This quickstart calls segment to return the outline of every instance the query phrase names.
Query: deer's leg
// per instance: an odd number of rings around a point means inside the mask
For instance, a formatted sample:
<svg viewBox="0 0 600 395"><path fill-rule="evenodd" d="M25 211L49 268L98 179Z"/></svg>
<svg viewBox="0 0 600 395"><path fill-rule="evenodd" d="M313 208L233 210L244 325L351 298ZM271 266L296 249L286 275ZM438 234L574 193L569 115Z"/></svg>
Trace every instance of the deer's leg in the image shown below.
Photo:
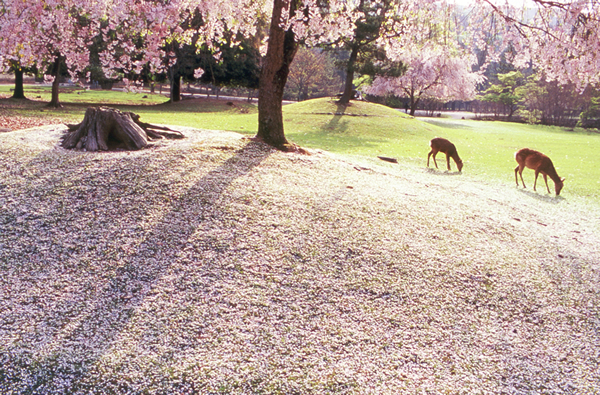
<svg viewBox="0 0 600 395"><path fill-rule="evenodd" d="M428 168L429 166L429 164L430 158L434 151L433 152L433 148L428 154L427 165Z"/></svg>
<svg viewBox="0 0 600 395"><path fill-rule="evenodd" d="M433 160L437 170L438 168L439 170L436 160L436 156L438 152L439 151L434 151L433 154Z"/></svg>
<svg viewBox="0 0 600 395"><path fill-rule="evenodd" d="M542 172L544 179L547 189L549 195L550 194L550 190L548 186L547 178L547 174L543 173Z"/></svg>
<svg viewBox="0 0 600 395"><path fill-rule="evenodd" d="M446 153L447 167L448 171L451 171L450 164L450 156L447 154Z"/></svg>
<svg viewBox="0 0 600 395"><path fill-rule="evenodd" d="M536 185L538 176L540 172L541 171L537 170L536 169L535 174L534 186L533 190L536 191Z"/></svg>
<svg viewBox="0 0 600 395"><path fill-rule="evenodd" d="M526 188L522 175L522 172L524 168L524 166L518 165L515 169L515 177L517 188L518 186L518 182L517 173L519 173L522 183L524 188Z"/></svg>

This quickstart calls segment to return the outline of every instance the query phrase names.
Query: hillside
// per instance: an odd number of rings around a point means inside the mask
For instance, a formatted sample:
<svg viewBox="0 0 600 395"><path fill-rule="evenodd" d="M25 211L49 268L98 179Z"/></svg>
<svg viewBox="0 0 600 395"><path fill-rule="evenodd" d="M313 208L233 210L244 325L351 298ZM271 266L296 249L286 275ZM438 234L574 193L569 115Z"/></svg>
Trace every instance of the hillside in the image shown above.
<svg viewBox="0 0 600 395"><path fill-rule="evenodd" d="M401 394L423 393L595 393L599 381L600 213L596 206L473 177L425 169L424 164L397 164L315 150L309 155L285 154L232 133L182 128L188 139L161 143L150 149L134 152L91 153L66 151L56 147L63 125L0 134L0 393L100 393L298 393Z"/></svg>

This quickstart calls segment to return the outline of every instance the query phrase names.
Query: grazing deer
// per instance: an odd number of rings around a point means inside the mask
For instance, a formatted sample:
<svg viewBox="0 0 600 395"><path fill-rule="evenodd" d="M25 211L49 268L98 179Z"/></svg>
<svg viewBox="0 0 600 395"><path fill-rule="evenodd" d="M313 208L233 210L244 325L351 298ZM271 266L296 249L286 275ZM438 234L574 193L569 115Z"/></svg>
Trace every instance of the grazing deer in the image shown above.
<svg viewBox="0 0 600 395"><path fill-rule="evenodd" d="M557 173L552 162L549 157L537 151L526 148L523 148L515 153L515 158L518 164L518 165L515 169L515 179L518 188L518 184L517 171L519 174L524 188L526 188L523 180L522 173L525 167L535 170L534 192L536 189L536 184L539 173L542 173L547 187L548 193L550 193L547 181L547 175L555 182L555 192L558 197L563 186L565 178L560 178Z"/></svg>
<svg viewBox="0 0 600 395"><path fill-rule="evenodd" d="M427 167L429 167L429 160L432 154L435 167L438 168L436 160L436 156L438 152L446 153L447 165L448 171L450 171L450 157L454 160L458 168L458 170L460 173L463 167L463 163L458 154L455 145L450 142L449 140L441 138L435 138L430 141L431 152L429 152L428 157Z"/></svg>

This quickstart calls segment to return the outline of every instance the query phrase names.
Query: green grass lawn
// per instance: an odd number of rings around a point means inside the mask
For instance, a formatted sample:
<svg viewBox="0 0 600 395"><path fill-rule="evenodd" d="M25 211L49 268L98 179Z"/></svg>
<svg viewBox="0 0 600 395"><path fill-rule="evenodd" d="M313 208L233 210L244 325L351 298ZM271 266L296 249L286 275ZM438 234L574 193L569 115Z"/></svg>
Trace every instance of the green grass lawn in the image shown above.
<svg viewBox="0 0 600 395"><path fill-rule="evenodd" d="M353 115L338 115L341 111L335 104L326 99L320 99L284 107L284 118L286 122L286 135L296 143L311 148L320 148L340 153L367 156L383 155L398 158L401 162L421 167L426 166L429 140L437 136L447 138L454 142L465 165L462 173L493 182L514 183L515 153L520 148L527 147L541 151L552 159L559 175L566 178L563 196L591 197L595 202L600 203L600 164L596 155L600 147L600 134L583 130L502 122L442 119L438 118L427 120L410 118L401 112L383 106L366 103L354 103L345 113ZM528 189L533 187L533 170L526 170L523 175ZM441 171L446 169L445 154L438 154L438 163ZM538 192L544 192L545 187L540 175ZM554 192L553 183L549 181L550 190ZM451 161L452 170L457 166Z"/></svg>
<svg viewBox="0 0 600 395"><path fill-rule="evenodd" d="M600 149L600 134L583 130L500 122L457 120L438 118L426 120L412 118L399 111L380 105L363 102L353 102L348 108L341 107L328 97L284 106L284 118L286 135L291 141L308 148L329 150L337 153L373 157L380 155L395 157L402 163L422 167L426 165L429 139L438 136L447 138L454 142L465 165L462 173L492 182L514 183L514 152L520 148L527 147L541 151L551 157L560 176L566 178L563 196L587 197L600 204L600 164L597 159L597 153ZM139 113L145 122L234 131L251 135L257 132L257 108L243 100L228 105L226 101L206 100L184 100L175 104L167 103L165 96L113 91L88 91L72 88L62 88L60 98L65 107L56 110L45 108L43 102L49 100L49 87L26 86L26 96L33 100L12 110L24 116L54 116L74 122L80 121L88 105L104 104ZM533 187L533 171L525 170L524 177L529 189ZM445 170L445 156L440 153L438 163L441 170ZM0 93L8 93L10 86L0 86ZM543 193L545 187L541 178L542 188L537 190Z"/></svg>
<svg viewBox="0 0 600 395"><path fill-rule="evenodd" d="M582 129L573 130L565 128L518 124L503 122L460 121L436 121L435 125L440 127L444 134L455 142L465 163L463 171L491 178L506 178L514 180L514 169L516 165L514 158L514 152L521 148L527 147L543 152L551 158L559 175L566 178L565 185L565 196L574 195L593 198L596 202L600 202L600 171L597 151L600 147L600 134L588 132ZM524 173L525 182L528 188L533 188L534 172L527 169ZM545 191L541 175L537 185L543 187L537 191ZM549 180L550 190L554 191L552 184Z"/></svg>

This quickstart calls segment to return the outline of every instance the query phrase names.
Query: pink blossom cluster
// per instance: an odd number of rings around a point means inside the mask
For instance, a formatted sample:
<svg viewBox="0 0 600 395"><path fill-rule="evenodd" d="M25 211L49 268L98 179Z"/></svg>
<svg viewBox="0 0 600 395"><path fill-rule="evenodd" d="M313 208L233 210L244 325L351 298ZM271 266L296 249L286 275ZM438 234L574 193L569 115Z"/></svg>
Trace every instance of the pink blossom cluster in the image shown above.
<svg viewBox="0 0 600 395"><path fill-rule="evenodd" d="M372 85L363 90L367 93L378 96L395 95L408 97L415 101L425 98L434 98L442 100L471 100L476 94L476 86L484 80L480 73L471 71L477 60L464 44L464 40L461 36L461 25L456 22L456 14L454 8L448 4L435 2L426 2L417 5L413 3L405 4L402 14L407 17L395 20L394 24L388 27L388 32L380 38L380 45L386 49L387 58L403 64L407 71L400 77L379 76L373 81ZM396 34L399 30L403 34Z"/></svg>
<svg viewBox="0 0 600 395"><path fill-rule="evenodd" d="M532 0L528 6L518 7L492 0L482 0L477 3L471 15L471 25L478 28L472 30L474 41L480 49L484 50L494 58L501 53L507 54L516 67L524 68L531 67L542 74L546 80L557 81L562 84L571 83L582 89L589 85L598 85L600 80L600 7L598 0L584 0L552 1Z"/></svg>
<svg viewBox="0 0 600 395"><path fill-rule="evenodd" d="M395 78L385 77L377 77L371 86L366 89L367 93L378 96L385 96L389 94L419 98L429 97L444 100L471 100L476 94L476 85L482 81L482 77L479 73L471 72L472 60L468 57L453 56L443 49L428 49L424 48L408 51L398 58L407 66L406 72L400 77Z"/></svg>
<svg viewBox="0 0 600 395"><path fill-rule="evenodd" d="M111 0L59 0L25 1L5 0L0 11L0 59L3 65L36 66L43 68L62 56L73 78L78 77L89 64L89 49L93 38L101 37L107 45L100 58L107 74L111 77L115 72L138 73L147 66L151 72L164 71L175 58L164 49L193 42L210 44L222 37L225 31L251 36L256 34L261 18L268 20L271 11L269 3L250 0L171 0L167 1L139 0L126 2ZM581 87L600 83L600 13L599 0L530 1L528 6L516 7L503 0L476 0L468 11L468 19L463 20L442 2L429 0L417 2L397 2L382 27L381 43L391 59L413 59L415 49L432 40L433 27L446 39L444 45L471 49L475 46L488 54L488 61L509 48L515 66L531 66L544 73L547 79L574 83ZM338 37L351 37L354 33L355 23L360 16L357 2L330 0L325 8L318 0L304 0L294 15L284 12L281 20L274 22L293 29L297 39L310 45L326 42L335 42ZM464 58L461 54L435 52L427 54L428 49L422 49L426 56L424 70L434 70L434 58L444 57L444 70L453 70L445 79L458 75L458 68L465 67L466 61L450 60L455 57ZM199 26L189 23L193 16L200 16L203 23ZM446 87L445 95L456 94L457 88ZM460 72L461 78L469 75L465 72Z"/></svg>
<svg viewBox="0 0 600 395"><path fill-rule="evenodd" d="M4 2L0 18L0 25L2 29L2 35L0 39L0 52L4 58L5 66L9 63L23 67L38 65L39 68L52 63L59 57L63 57L71 75L76 77L89 63L89 52L90 40L97 28L101 13L102 3L88 0L46 0L37 2L12 1Z"/></svg>

